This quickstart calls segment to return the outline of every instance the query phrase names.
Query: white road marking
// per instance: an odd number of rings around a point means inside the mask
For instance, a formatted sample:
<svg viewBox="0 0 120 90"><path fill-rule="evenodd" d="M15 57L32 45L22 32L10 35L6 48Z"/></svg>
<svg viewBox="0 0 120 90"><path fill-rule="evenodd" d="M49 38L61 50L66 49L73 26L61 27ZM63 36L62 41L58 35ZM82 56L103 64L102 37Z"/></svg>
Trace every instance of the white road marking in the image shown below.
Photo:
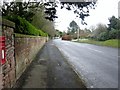
<svg viewBox="0 0 120 90"><path fill-rule="evenodd" d="M89 48L88 49L98 52L103 53L103 52L95 49Z"/></svg>

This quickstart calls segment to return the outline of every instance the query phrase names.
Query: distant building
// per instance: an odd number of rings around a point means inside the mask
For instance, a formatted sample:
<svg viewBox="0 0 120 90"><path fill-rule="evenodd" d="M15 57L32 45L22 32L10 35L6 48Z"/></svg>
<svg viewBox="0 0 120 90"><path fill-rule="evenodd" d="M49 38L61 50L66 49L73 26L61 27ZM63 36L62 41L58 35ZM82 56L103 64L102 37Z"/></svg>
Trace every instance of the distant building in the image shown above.
<svg viewBox="0 0 120 90"><path fill-rule="evenodd" d="M118 3L118 18L120 18L120 0Z"/></svg>

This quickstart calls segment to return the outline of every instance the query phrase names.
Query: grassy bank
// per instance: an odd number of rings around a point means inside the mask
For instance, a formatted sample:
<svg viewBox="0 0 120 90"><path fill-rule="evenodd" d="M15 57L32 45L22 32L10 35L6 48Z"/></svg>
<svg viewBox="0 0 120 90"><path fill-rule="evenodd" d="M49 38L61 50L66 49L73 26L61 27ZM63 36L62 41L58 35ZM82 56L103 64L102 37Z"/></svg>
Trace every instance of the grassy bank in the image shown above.
<svg viewBox="0 0 120 90"><path fill-rule="evenodd" d="M107 46L111 47L120 48L120 44L117 43L120 43L120 39L118 40L119 39L114 39L103 41L98 41L86 39L84 40L80 39L79 42L84 43L95 44L96 45Z"/></svg>

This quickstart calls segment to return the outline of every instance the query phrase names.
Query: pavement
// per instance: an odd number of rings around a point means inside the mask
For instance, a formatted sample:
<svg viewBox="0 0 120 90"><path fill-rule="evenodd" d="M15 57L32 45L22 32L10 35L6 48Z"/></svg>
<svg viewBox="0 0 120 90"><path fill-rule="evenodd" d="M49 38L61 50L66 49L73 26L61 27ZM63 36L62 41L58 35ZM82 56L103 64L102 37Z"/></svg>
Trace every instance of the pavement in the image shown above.
<svg viewBox="0 0 120 90"><path fill-rule="evenodd" d="M17 82L14 88L86 88L86 87L83 83L83 82L76 73L68 62L64 56L55 45L54 42L55 41L50 41L45 44L45 45L39 52L35 59L26 70Z"/></svg>
<svg viewBox="0 0 120 90"><path fill-rule="evenodd" d="M102 46L92 45L93 44L78 43L56 39L57 40L53 40L54 45L58 47L58 48L64 56L69 64L71 65L74 71L76 71L77 74L78 72L78 76L81 76L84 81L85 84L87 88L118 88L118 59L120 56L118 54L118 48L114 48Z"/></svg>

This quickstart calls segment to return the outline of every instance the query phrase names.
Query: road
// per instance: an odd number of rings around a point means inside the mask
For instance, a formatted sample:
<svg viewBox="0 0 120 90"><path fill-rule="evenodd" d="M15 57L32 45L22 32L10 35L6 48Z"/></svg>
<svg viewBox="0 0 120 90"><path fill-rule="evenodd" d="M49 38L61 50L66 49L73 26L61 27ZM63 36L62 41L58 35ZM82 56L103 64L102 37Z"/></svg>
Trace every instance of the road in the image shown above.
<svg viewBox="0 0 120 90"><path fill-rule="evenodd" d="M67 61L72 67L76 72L84 81L85 83L88 88L118 88L118 49L116 48L112 48L103 46L91 45L93 44L78 43L67 41L62 40L58 39L54 39L56 40L53 40L54 45L60 50L67 59Z"/></svg>

